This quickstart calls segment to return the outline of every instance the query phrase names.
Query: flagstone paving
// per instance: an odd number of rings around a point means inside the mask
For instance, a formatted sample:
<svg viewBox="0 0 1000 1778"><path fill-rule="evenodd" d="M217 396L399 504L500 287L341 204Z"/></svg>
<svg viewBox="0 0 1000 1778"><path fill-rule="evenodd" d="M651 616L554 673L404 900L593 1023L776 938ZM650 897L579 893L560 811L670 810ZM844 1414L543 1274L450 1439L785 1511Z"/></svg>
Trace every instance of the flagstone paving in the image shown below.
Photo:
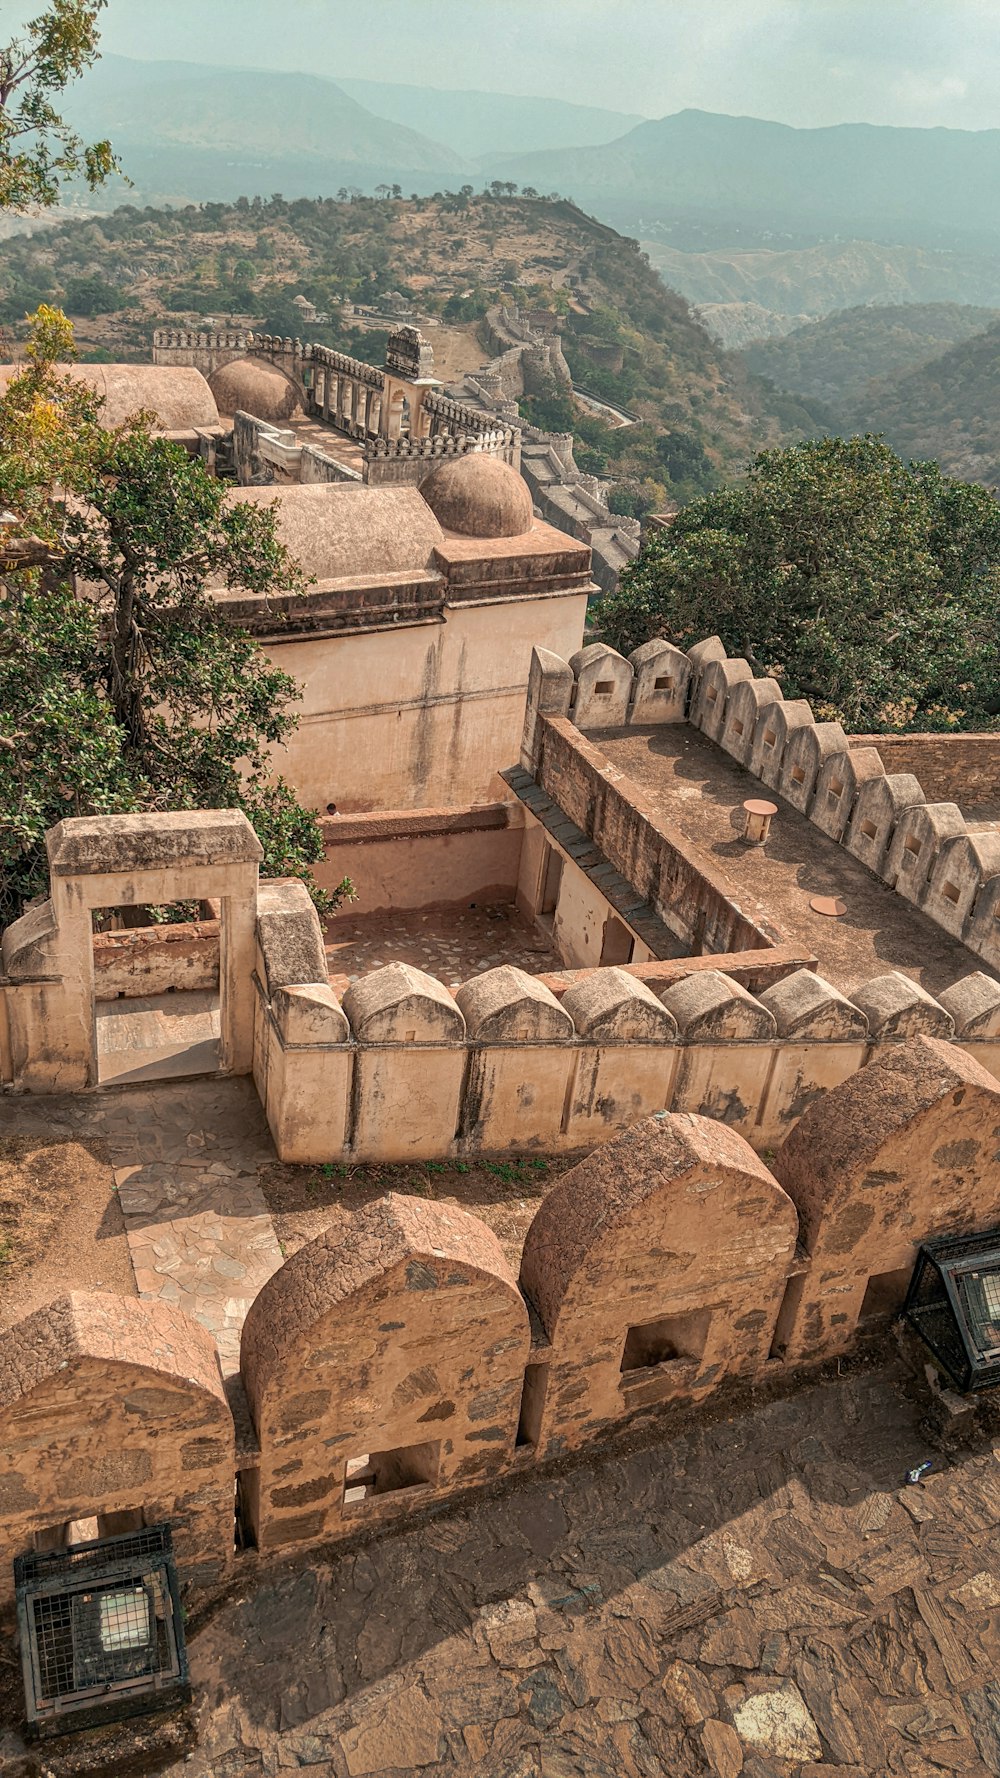
<svg viewBox="0 0 1000 1778"><path fill-rule="evenodd" d="M913 1487L902 1486L905 1470L928 1453L920 1421L926 1408L902 1364L831 1378L770 1404L748 1395L729 1410L666 1416L657 1434L533 1476L357 1548L257 1573L190 1643L198 1716L198 1747L169 1778L253 1778L306 1768L318 1778L799 1778L983 1778L1000 1773L1000 1462L989 1439Z"/></svg>
<svg viewBox="0 0 1000 1778"><path fill-rule="evenodd" d="M5 1108L11 1129L34 1135L68 1134L101 1139L108 1145L139 1294L183 1307L215 1336L225 1376L238 1371L240 1332L251 1301L282 1263L282 1253L258 1181L258 1166L274 1159L274 1150L252 1081L241 1079L173 1082L68 1098L7 1100Z"/></svg>

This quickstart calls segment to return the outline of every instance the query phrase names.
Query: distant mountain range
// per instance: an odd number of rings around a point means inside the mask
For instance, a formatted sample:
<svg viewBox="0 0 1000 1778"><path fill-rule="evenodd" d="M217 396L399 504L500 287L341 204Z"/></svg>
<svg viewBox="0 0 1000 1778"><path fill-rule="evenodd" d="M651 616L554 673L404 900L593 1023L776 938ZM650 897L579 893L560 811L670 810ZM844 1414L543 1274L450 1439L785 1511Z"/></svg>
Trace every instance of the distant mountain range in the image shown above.
<svg viewBox="0 0 1000 1778"><path fill-rule="evenodd" d="M689 217L796 237L803 244L831 235L934 247L965 246L996 250L1000 213L1000 130L907 129L854 124L805 130L762 120L687 110L658 120L643 122L612 144L505 157L497 163L499 174L546 189L556 189L621 227L638 233L641 223Z"/></svg>
<svg viewBox="0 0 1000 1778"><path fill-rule="evenodd" d="M922 305L854 307L791 331L785 338L761 341L745 349L743 357L751 372L768 377L776 387L822 403L841 414L872 409L871 383L928 364L945 352L985 332L1000 319L998 309L946 303Z"/></svg>
<svg viewBox="0 0 1000 1778"><path fill-rule="evenodd" d="M134 185L115 180L96 205L230 201L241 195L330 196L345 186L371 193L381 184L424 195L503 178L542 192L557 191L641 241L665 280L699 306L724 343L740 344L852 304L955 301L1000 307L1000 130L971 132L848 125L811 130L690 110L650 122L602 108L503 94L461 92L374 81L132 60L108 55L69 93L68 113L86 135L110 134Z"/></svg>
<svg viewBox="0 0 1000 1778"><path fill-rule="evenodd" d="M789 316L808 321L859 304L960 303L991 307L1000 306L1000 242L994 255L887 245L870 241L828 242L803 248L743 249L736 247L703 253L682 252L651 238L642 243L663 279L693 302L725 344L742 345L746 338L788 332ZM752 315L752 328L742 339L739 334ZM739 305L754 306L741 315Z"/></svg>
<svg viewBox="0 0 1000 1778"><path fill-rule="evenodd" d="M281 190L286 197L329 195L345 184L370 192L381 182L425 192L483 181L481 161L522 148L543 149L608 141L634 126L636 116L571 104L499 94L460 92L356 80L338 81L308 74L219 68L197 64L135 61L106 55L67 98L67 113L84 134L111 136L140 201L210 201ZM115 202L135 201L121 181L110 192Z"/></svg>
<svg viewBox="0 0 1000 1778"><path fill-rule="evenodd" d="M513 151L530 152L604 144L616 139L644 120L640 116L548 99L475 91L459 91L338 78L337 86L374 114L423 133L469 161Z"/></svg>

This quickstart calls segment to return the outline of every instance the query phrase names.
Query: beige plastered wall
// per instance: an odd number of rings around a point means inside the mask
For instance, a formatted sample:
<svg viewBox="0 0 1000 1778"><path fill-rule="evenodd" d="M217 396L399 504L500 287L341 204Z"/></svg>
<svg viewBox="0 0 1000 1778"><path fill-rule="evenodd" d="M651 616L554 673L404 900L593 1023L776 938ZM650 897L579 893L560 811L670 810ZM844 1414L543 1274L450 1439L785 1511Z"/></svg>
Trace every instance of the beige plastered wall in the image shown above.
<svg viewBox="0 0 1000 1778"><path fill-rule="evenodd" d="M495 772L518 758L531 651L535 645L565 655L579 647L586 611L586 593L574 593L448 606L444 618L381 631L266 643L266 653L300 684L299 726L276 761L304 802L322 814L332 801L340 811L451 806L491 799Z"/></svg>

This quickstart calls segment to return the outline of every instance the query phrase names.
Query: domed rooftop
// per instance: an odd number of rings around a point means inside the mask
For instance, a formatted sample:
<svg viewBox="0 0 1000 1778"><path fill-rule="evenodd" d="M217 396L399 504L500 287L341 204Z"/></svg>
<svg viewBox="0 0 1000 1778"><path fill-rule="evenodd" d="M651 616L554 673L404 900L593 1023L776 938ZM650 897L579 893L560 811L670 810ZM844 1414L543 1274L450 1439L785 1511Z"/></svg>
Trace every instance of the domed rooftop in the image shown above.
<svg viewBox="0 0 1000 1778"><path fill-rule="evenodd" d="M271 424L281 425L288 421L301 406L301 393L296 384L277 367L262 360L243 358L231 362L217 369L210 378L209 383L220 413L231 418L239 410Z"/></svg>
<svg viewBox="0 0 1000 1778"><path fill-rule="evenodd" d="M499 458L476 452L445 461L420 484L420 493L445 530L464 536L484 539L520 536L531 529L533 521L532 498L526 483L516 471Z"/></svg>
<svg viewBox="0 0 1000 1778"><path fill-rule="evenodd" d="M122 364L73 364L58 366L60 373L95 389L106 400L100 422L108 429L118 426L140 409L153 412L158 431L187 433L199 428L219 430L219 413L208 382L196 368ZM0 394L24 366L0 365Z"/></svg>

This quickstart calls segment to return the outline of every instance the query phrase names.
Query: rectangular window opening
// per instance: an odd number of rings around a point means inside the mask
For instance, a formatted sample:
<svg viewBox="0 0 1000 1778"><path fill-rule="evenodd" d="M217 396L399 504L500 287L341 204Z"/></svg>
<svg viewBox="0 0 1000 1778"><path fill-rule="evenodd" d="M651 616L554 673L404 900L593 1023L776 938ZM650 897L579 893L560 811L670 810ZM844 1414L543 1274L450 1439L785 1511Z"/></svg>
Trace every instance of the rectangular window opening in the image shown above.
<svg viewBox="0 0 1000 1778"><path fill-rule="evenodd" d="M830 783L828 793L831 799L839 800L843 793L845 787L843 781L833 779Z"/></svg>
<svg viewBox="0 0 1000 1778"><path fill-rule="evenodd" d="M379 1452L367 1453L347 1460L343 1501L345 1507L355 1506L377 1496L401 1491L416 1486L437 1483L440 1466L440 1440Z"/></svg>
<svg viewBox="0 0 1000 1778"><path fill-rule="evenodd" d="M708 702L713 704L717 701L718 695L718 688L713 685L707 688L706 693L706 698Z"/></svg>
<svg viewBox="0 0 1000 1778"><path fill-rule="evenodd" d="M594 690L596 695L604 696L608 696L612 694L614 690L614 680L603 680L595 682Z"/></svg>
<svg viewBox="0 0 1000 1778"><path fill-rule="evenodd" d="M918 856L921 849L921 843L915 836L911 835L906 837L904 844L905 851L912 856Z"/></svg>
<svg viewBox="0 0 1000 1778"><path fill-rule="evenodd" d="M946 881L942 887L942 894L944 898L954 905L958 903L960 898L960 891L959 887L952 883Z"/></svg>
<svg viewBox="0 0 1000 1778"><path fill-rule="evenodd" d="M674 687L675 681L673 676L669 675L655 677L654 684L654 689L658 691L671 691Z"/></svg>
<svg viewBox="0 0 1000 1778"><path fill-rule="evenodd" d="M745 730L745 726L742 721L734 718L732 725L733 730L737 737L743 737Z"/></svg>
<svg viewBox="0 0 1000 1778"><path fill-rule="evenodd" d="M763 736L763 745L768 748L773 749L776 744L777 738L777 732L772 729L766 729Z"/></svg>
<svg viewBox="0 0 1000 1778"><path fill-rule="evenodd" d="M700 1310L684 1314L664 1316L655 1321L630 1327L626 1336L621 1363L622 1374L673 1363L699 1361L704 1353L711 1317L711 1310Z"/></svg>
<svg viewBox="0 0 1000 1778"><path fill-rule="evenodd" d="M913 1272L912 1263L906 1267L870 1276L860 1311L858 1325L860 1330L872 1332L885 1325L902 1310Z"/></svg>
<svg viewBox="0 0 1000 1778"><path fill-rule="evenodd" d="M793 782L800 785L805 782L806 775L805 770L801 767L796 765L792 767L790 775Z"/></svg>
<svg viewBox="0 0 1000 1778"><path fill-rule="evenodd" d="M877 836L877 828L875 824L868 820L862 820L860 823L860 832L870 839L875 839Z"/></svg>
<svg viewBox="0 0 1000 1778"><path fill-rule="evenodd" d="M549 1371L548 1364L528 1364L525 1369L516 1442L518 1448L537 1446L539 1440Z"/></svg>

